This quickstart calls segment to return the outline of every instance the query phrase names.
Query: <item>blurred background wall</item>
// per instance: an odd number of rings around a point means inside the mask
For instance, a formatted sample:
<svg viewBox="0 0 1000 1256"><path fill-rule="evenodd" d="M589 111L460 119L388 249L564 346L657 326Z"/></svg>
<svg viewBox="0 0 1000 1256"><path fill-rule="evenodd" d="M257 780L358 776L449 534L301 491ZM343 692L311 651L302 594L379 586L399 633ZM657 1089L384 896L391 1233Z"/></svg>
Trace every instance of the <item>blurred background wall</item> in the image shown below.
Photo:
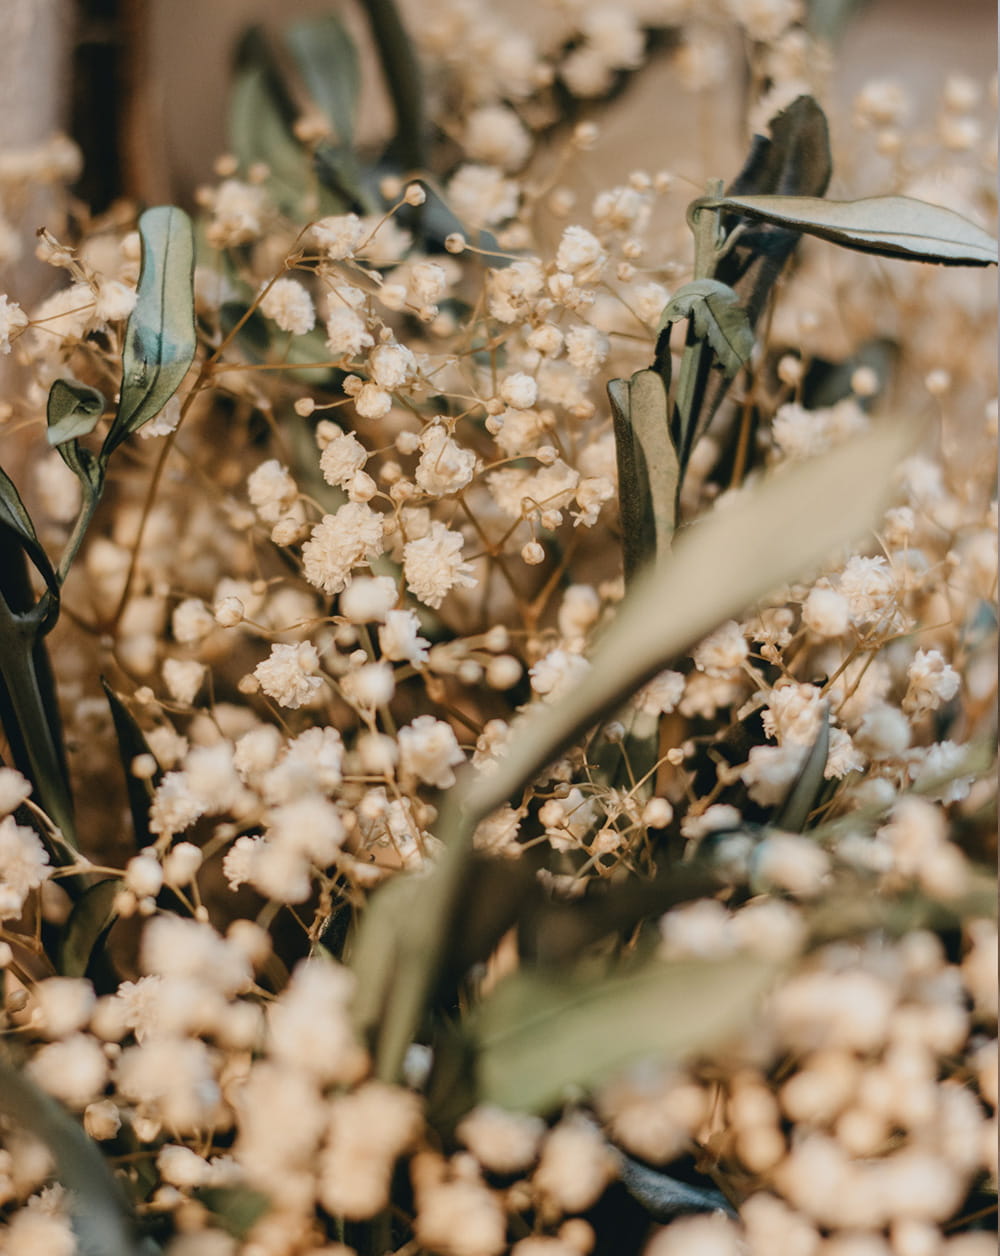
<svg viewBox="0 0 1000 1256"><path fill-rule="evenodd" d="M147 203L170 200L189 205L195 186L211 177L213 159L226 149L225 104L234 52L241 34L253 22L276 26L334 7L357 33L368 58L360 113L362 136L375 137L388 121L387 109L358 6L350 0L61 0L0 0L0 155L38 145L60 128L72 134L84 151L86 164L76 189L81 201L98 212L123 194ZM989 0L861 0L836 57L832 99L846 105L864 82L874 78L895 77L930 111L946 74L958 71L984 80L996 72L996 6ZM719 172L700 169L705 133L682 110L670 109L670 85L655 74L641 74L605 117L601 171L606 183L638 166L667 164L698 179ZM45 188L34 188L17 219L24 236L21 263L0 268L0 290L17 290L22 299L33 299L36 284L52 277L32 262L31 234L45 218ZM735 161L742 149L736 97L711 101L716 123L712 157L717 165L728 133ZM541 34L555 8L532 0L497 0L498 9L511 21ZM418 27L425 0L400 0L409 26ZM663 156L650 155L649 118L656 118L655 134Z"/></svg>

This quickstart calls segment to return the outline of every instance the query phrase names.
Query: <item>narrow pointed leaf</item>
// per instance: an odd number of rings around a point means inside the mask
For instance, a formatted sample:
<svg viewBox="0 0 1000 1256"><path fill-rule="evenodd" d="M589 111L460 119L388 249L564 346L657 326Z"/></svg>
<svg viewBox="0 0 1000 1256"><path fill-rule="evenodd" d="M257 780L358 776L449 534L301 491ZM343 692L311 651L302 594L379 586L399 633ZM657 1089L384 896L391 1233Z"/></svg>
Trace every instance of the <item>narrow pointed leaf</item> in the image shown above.
<svg viewBox="0 0 1000 1256"><path fill-rule="evenodd" d="M0 1114L46 1144L55 1162L56 1176L68 1192L72 1222L80 1253L104 1256L137 1256L139 1249L135 1221L104 1157L79 1124L39 1087L4 1058L0 1057Z"/></svg>
<svg viewBox="0 0 1000 1256"><path fill-rule="evenodd" d="M245 1186L200 1187L194 1194L194 1198L207 1209L217 1221L221 1228L238 1239L243 1239L270 1206L270 1199L261 1192Z"/></svg>
<svg viewBox="0 0 1000 1256"><path fill-rule="evenodd" d="M309 94L334 128L341 145L349 146L353 143L357 103L361 82L358 54L353 39L337 16L327 15L316 19L297 23L286 32L285 38Z"/></svg>
<svg viewBox="0 0 1000 1256"><path fill-rule="evenodd" d="M150 781L137 779L130 769L132 761L138 756L150 753L149 746L139 726L126 706L110 687L102 675L101 683L110 707L125 779L137 846L147 845L152 840L149 827L150 790L158 785L163 774L159 768Z"/></svg>
<svg viewBox="0 0 1000 1256"><path fill-rule="evenodd" d="M298 110L290 95L267 37L260 27L252 27L243 38L237 56L237 67L230 96L228 123L229 144L245 171L258 162L266 164L270 172L266 188L282 211L297 214L302 207L303 199L313 187L309 153L293 134L293 127ZM320 214L338 212L339 206L323 205Z"/></svg>
<svg viewBox="0 0 1000 1256"><path fill-rule="evenodd" d="M629 381L612 380L607 387L612 406L619 481L620 512L626 581L630 583L642 568L669 552L676 523L676 505L680 474L678 458L669 430L667 390L660 374L652 369L634 373Z"/></svg>
<svg viewBox="0 0 1000 1256"><path fill-rule="evenodd" d="M584 731L617 708L644 683L727 618L734 617L781 584L804 575L876 524L895 467L913 445L913 430L900 422L883 422L823 457L778 473L687 530L670 555L645 574L628 595L594 652L588 672L564 698L529 712L505 756L490 773L468 774L447 796L435 829L447 848L435 873L420 881L420 910L400 915L380 891L376 893L362 923L355 958L356 967L378 978L359 982L355 1011L359 1024L378 1035L378 1066L382 1077L396 1077L442 963L445 940L464 885L473 832L478 821L510 799L518 800L526 785Z"/></svg>
<svg viewBox="0 0 1000 1256"><path fill-rule="evenodd" d="M84 977L95 948L118 918L112 904L125 883L119 878L111 877L98 882L85 890L75 903L66 924L59 949L59 972L68 977Z"/></svg>
<svg viewBox="0 0 1000 1256"><path fill-rule="evenodd" d="M851 201L832 201L815 197L752 195L705 199L702 203L706 208L728 210L740 215L832 241L844 247L886 256L950 265L986 266L998 264L997 242L988 232L952 210L904 196L875 197Z"/></svg>
<svg viewBox="0 0 1000 1256"><path fill-rule="evenodd" d="M648 962L633 972L592 979L526 970L505 979L471 1016L471 1030L477 1049L478 1102L519 1111L547 1113L576 1092L599 1085L630 1064L647 1058L676 1063L712 1046L747 1022L776 971L773 963L741 955L722 961Z"/></svg>
<svg viewBox="0 0 1000 1256"><path fill-rule="evenodd" d="M829 752L830 732L825 703L819 730L787 795L771 822L777 828L796 833L802 832L809 815L815 806L819 793L823 786L825 769Z"/></svg>
<svg viewBox="0 0 1000 1256"><path fill-rule="evenodd" d="M2 469L0 469L0 529L11 532L46 583L50 605L48 616L53 618L58 606L60 587L56 573L47 554L39 540L31 519L14 484ZM11 599L6 589L0 586L0 594L10 603ZM12 611L23 611L26 607L10 605Z"/></svg>
<svg viewBox="0 0 1000 1256"><path fill-rule="evenodd" d="M50 389L47 404L47 440L52 447L88 435L94 430L106 406L106 400L100 391L73 379L61 378L54 381Z"/></svg>
<svg viewBox="0 0 1000 1256"><path fill-rule="evenodd" d="M129 435L156 416L176 392L196 355L196 338L193 289L194 239L191 221L182 210L169 206L157 206L142 213L138 224L142 245L142 259L136 305L127 323L123 359L123 374L117 413L100 454L103 461Z"/></svg>
<svg viewBox="0 0 1000 1256"><path fill-rule="evenodd" d="M737 1213L723 1195L713 1187L697 1187L676 1179L661 1171L651 1168L624 1154L619 1154L619 1179L629 1194L643 1206L653 1219L662 1224L686 1214L722 1211L736 1218Z"/></svg>
<svg viewBox="0 0 1000 1256"><path fill-rule="evenodd" d="M754 345L754 337L746 311L740 306L738 295L730 286L713 279L700 279L684 285L675 294L665 309L660 322L660 330L674 322L688 318L692 320L695 335L709 344L727 377L732 378L749 359Z"/></svg>

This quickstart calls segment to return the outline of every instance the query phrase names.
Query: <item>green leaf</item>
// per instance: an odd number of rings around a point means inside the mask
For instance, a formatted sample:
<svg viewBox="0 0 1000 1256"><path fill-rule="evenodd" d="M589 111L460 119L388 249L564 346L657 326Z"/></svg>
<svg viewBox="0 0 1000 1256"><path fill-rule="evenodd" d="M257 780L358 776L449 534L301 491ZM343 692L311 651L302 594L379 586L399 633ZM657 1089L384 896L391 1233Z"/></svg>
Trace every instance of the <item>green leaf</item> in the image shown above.
<svg viewBox="0 0 1000 1256"><path fill-rule="evenodd" d="M660 373L653 370L635 372L628 382L618 379L608 382L608 392L612 407L619 480L619 497L626 582L631 583L642 568L669 552L675 528L680 471L677 454L669 430L667 390Z"/></svg>
<svg viewBox="0 0 1000 1256"><path fill-rule="evenodd" d="M334 129L341 145L348 146L353 143L357 103L361 82L360 64L355 44L342 22L335 15L326 15L316 19L298 22L286 30L285 39L312 100L324 114Z"/></svg>
<svg viewBox="0 0 1000 1256"><path fill-rule="evenodd" d="M746 955L719 961L647 962L633 972L598 978L568 978L563 974L523 970L502 981L470 1017L470 1029L477 1048L478 1102L519 1111L546 1113L582 1090L591 1090L630 1064L649 1058L677 1063L707 1049L733 1033L749 1019L777 969L773 963Z"/></svg>
<svg viewBox="0 0 1000 1256"><path fill-rule="evenodd" d="M104 461L125 438L157 415L176 392L195 357L197 344L195 327L193 285L194 239L191 221L182 210L169 206L157 206L144 212L137 223L143 248L136 304L127 324L123 357L123 372L118 409L99 456Z"/></svg>
<svg viewBox="0 0 1000 1256"><path fill-rule="evenodd" d="M732 378L749 359L754 345L754 336L745 310L740 306L738 295L731 287L714 279L700 279L684 285L675 293L661 316L660 331L671 323L684 319L692 319L695 335L709 343L726 377Z"/></svg>
<svg viewBox="0 0 1000 1256"><path fill-rule="evenodd" d="M139 755L150 754L149 746L139 726L126 706L110 687L102 675L101 683L110 707L126 784L137 846L147 846L151 840L149 824L150 790L158 785L163 774L159 768L150 781L137 779L130 769L132 761Z"/></svg>
<svg viewBox="0 0 1000 1256"><path fill-rule="evenodd" d="M21 548L29 557L46 584L51 604L47 612L53 619L58 607L60 588L56 573L36 533L31 519L14 484L2 469L0 469L0 528L13 533ZM10 602L10 596L6 588L0 586L0 595ZM19 606L10 606L13 611L21 611L27 608Z"/></svg>
<svg viewBox="0 0 1000 1256"><path fill-rule="evenodd" d="M413 43L404 26L395 0L361 0L380 62L386 87L392 102L395 124L395 135L391 146L404 170L419 171L427 168L424 132L426 128L422 74Z"/></svg>
<svg viewBox="0 0 1000 1256"><path fill-rule="evenodd" d="M228 122L229 144L244 170L258 163L265 163L271 172L266 186L279 208L288 213L297 214L301 208L303 199L313 183L309 153L295 137L292 129L298 111L292 101L264 32L258 26L249 30L242 41L237 58L238 65L230 95ZM338 212L324 207L323 212Z"/></svg>
<svg viewBox="0 0 1000 1256"><path fill-rule="evenodd" d="M950 265L986 266L998 264L997 242L989 233L954 211L905 196L874 197L850 201L832 201L815 197L759 195L706 198L695 204L708 209L724 210L828 240L848 248L880 255Z"/></svg>
<svg viewBox="0 0 1000 1256"><path fill-rule="evenodd" d="M54 381L49 392L47 404L47 440L52 447L88 435L94 430L106 406L106 400L99 390L72 379L61 378Z"/></svg>
<svg viewBox="0 0 1000 1256"><path fill-rule="evenodd" d="M270 1199L264 1194L249 1187L204 1187L195 1191L194 1196L218 1221L227 1232L238 1239L243 1239L270 1207Z"/></svg>
<svg viewBox="0 0 1000 1256"><path fill-rule="evenodd" d="M135 1221L103 1155L77 1122L7 1059L0 1057L0 1114L44 1142L52 1154L58 1179L68 1191L73 1226L81 1253L104 1256L138 1256L139 1248Z"/></svg>
<svg viewBox="0 0 1000 1256"><path fill-rule="evenodd" d="M517 725L507 753L489 773L466 774L446 798L434 830L447 849L433 875L420 879L420 910L400 914L381 890L375 894L362 922L354 964L360 978L354 1011L361 1026L378 1034L378 1065L381 1077L396 1077L442 963L445 939L463 892L475 825L507 800L517 802L534 777L591 726L623 704L644 683L725 620L735 616L785 582L801 577L876 524L894 471L915 440L912 425L884 421L821 458L781 470L687 530L671 552L638 580L595 649L588 672L558 701L537 706Z"/></svg>
<svg viewBox="0 0 1000 1256"><path fill-rule="evenodd" d="M100 391L72 379L57 379L51 386L47 404L47 442L56 447L63 460L81 482L87 502L94 505L102 492L104 476L101 462L92 452L79 444L79 438L93 432L106 406L106 400ZM90 512L86 512L86 519L89 523Z"/></svg>
<svg viewBox="0 0 1000 1256"><path fill-rule="evenodd" d="M121 878L111 877L96 883L84 891L75 903L65 926L59 950L59 972L66 977L83 977L87 971L94 950L117 919L113 906L114 900L124 884Z"/></svg>
<svg viewBox="0 0 1000 1256"><path fill-rule="evenodd" d="M774 827L795 833L801 833L823 787L825 769L828 757L830 736L827 704L824 703L818 732L787 795L772 820Z"/></svg>

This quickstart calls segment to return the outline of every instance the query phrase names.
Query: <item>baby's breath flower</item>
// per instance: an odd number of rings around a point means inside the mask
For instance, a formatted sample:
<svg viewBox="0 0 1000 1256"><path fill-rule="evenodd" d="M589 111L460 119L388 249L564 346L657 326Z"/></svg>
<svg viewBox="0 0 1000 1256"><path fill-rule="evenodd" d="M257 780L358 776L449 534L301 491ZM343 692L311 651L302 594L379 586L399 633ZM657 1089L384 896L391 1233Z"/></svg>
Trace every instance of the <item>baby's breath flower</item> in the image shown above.
<svg viewBox="0 0 1000 1256"><path fill-rule="evenodd" d="M401 387L413 374L416 368L416 361L412 352L404 346L397 343L384 343L375 348L369 356L369 366L372 378L379 387L390 390Z"/></svg>
<svg viewBox="0 0 1000 1256"><path fill-rule="evenodd" d="M353 623L382 622L397 600L397 591L395 581L390 577L360 577L354 580L341 595L340 604L341 613Z"/></svg>
<svg viewBox="0 0 1000 1256"><path fill-rule="evenodd" d="M162 674L169 693L173 700L183 705L191 705L205 677L206 669L203 664L195 660L185 660L166 658L162 665Z"/></svg>
<svg viewBox="0 0 1000 1256"><path fill-rule="evenodd" d="M417 1215L415 1223L416 1236L421 1245L432 1250L446 1250L454 1256L500 1256L506 1246L506 1219L499 1197L477 1181L454 1180L437 1182L417 1190Z"/></svg>
<svg viewBox="0 0 1000 1256"><path fill-rule="evenodd" d="M447 593L454 587L473 588L477 583L471 565L462 559L463 538L460 533L450 530L440 521L434 520L425 535L406 544L403 551L403 566L407 587L418 599L434 609L439 608Z"/></svg>
<svg viewBox="0 0 1000 1256"><path fill-rule="evenodd" d="M210 196L212 218L207 229L208 242L215 248L224 249L247 243L259 236L263 228L263 218L266 208L266 196L262 189L234 179L227 179Z"/></svg>
<svg viewBox="0 0 1000 1256"><path fill-rule="evenodd" d="M296 645L288 644L273 644L269 658L258 664L253 673L266 693L281 705L290 709L296 709L309 701L322 686L322 678L316 674L319 667L319 659L315 647L309 642L302 642Z"/></svg>
<svg viewBox="0 0 1000 1256"><path fill-rule="evenodd" d="M94 1037L82 1033L76 1033L62 1041L48 1044L34 1054L28 1066L29 1075L46 1091L74 1110L81 1111L104 1091L108 1076L108 1061L101 1046Z"/></svg>
<svg viewBox="0 0 1000 1256"><path fill-rule="evenodd" d="M15 811L32 793L32 786L23 775L15 769L10 767L0 767L0 816L5 816Z"/></svg>
<svg viewBox="0 0 1000 1256"><path fill-rule="evenodd" d="M549 1215L583 1212L597 1201L607 1185L616 1175L615 1164L610 1150L598 1129L582 1117L569 1116L563 1118L547 1136L543 1144L540 1162L532 1181Z"/></svg>
<svg viewBox="0 0 1000 1256"><path fill-rule="evenodd" d="M487 280L487 304L491 316L502 323L511 324L528 315L544 291L545 278L540 263L535 259L526 259L513 262L507 268L490 270Z"/></svg>
<svg viewBox="0 0 1000 1256"><path fill-rule="evenodd" d="M364 225L357 214L350 214L326 217L312 224L310 234L320 249L329 260L342 260L351 256L363 240L366 233Z"/></svg>
<svg viewBox="0 0 1000 1256"><path fill-rule="evenodd" d="M325 322L327 347L334 356L356 357L366 348L374 344L373 336L367 329L364 319L351 307L337 305L330 309Z"/></svg>
<svg viewBox="0 0 1000 1256"><path fill-rule="evenodd" d="M538 1117L509 1112L490 1106L481 1106L474 1109L463 1118L456 1131L460 1139L473 1153L484 1167L494 1172L509 1174L527 1169L535 1159L546 1126Z"/></svg>
<svg viewBox="0 0 1000 1256"><path fill-rule="evenodd" d="M95 318L103 323L121 321L130 315L136 303L137 294L134 288L118 280L103 278L98 285L95 307Z"/></svg>
<svg viewBox="0 0 1000 1256"><path fill-rule="evenodd" d="M464 756L449 725L428 715L418 717L399 731L400 766L402 770L437 788L447 788L453 784L456 778L452 767L464 761Z"/></svg>
<svg viewBox="0 0 1000 1256"><path fill-rule="evenodd" d="M286 514L296 500L298 491L295 482L285 467L275 459L270 459L259 465L247 480L247 488L249 499L263 521L273 523Z"/></svg>
<svg viewBox="0 0 1000 1256"><path fill-rule="evenodd" d="M352 570L363 562L372 560L382 552L383 538L383 519L364 503L348 502L339 508L335 514L325 516L312 530L310 540L303 545L302 554L304 575L308 581L328 595L341 592L350 581Z"/></svg>
<svg viewBox="0 0 1000 1256"><path fill-rule="evenodd" d="M455 214L470 227L490 227L506 221L517 212L519 189L515 182L505 179L501 171L493 166L477 164L463 164L452 176L448 184L448 199Z"/></svg>
<svg viewBox="0 0 1000 1256"><path fill-rule="evenodd" d="M782 801L801 767L805 750L803 746L794 742L779 746L755 746L750 750L747 764L741 769L740 777L747 786L750 798L764 806L774 805Z"/></svg>
<svg viewBox="0 0 1000 1256"><path fill-rule="evenodd" d="M739 667L747 657L749 652L746 640L739 625L734 621L728 621L703 640L693 652L693 656L696 667L710 677L725 677Z"/></svg>
<svg viewBox="0 0 1000 1256"><path fill-rule="evenodd" d="M41 886L51 873L48 854L33 829L16 823L12 816L8 815L0 823L0 920L16 919L20 916L29 892Z"/></svg>
<svg viewBox="0 0 1000 1256"><path fill-rule="evenodd" d="M960 686L959 674L946 662L939 650L917 650L907 672L909 683L902 705L904 710L916 718L935 709L955 696Z"/></svg>
<svg viewBox="0 0 1000 1256"><path fill-rule="evenodd" d="M380 648L385 658L392 661L406 661L417 667L421 666L427 659L429 644L420 634L420 622L416 613L410 609L390 610L386 614L378 632Z"/></svg>
<svg viewBox="0 0 1000 1256"><path fill-rule="evenodd" d="M364 663L348 672L342 679L341 685L344 696L363 710L385 706L391 701L395 688L393 669L385 661Z"/></svg>
<svg viewBox="0 0 1000 1256"><path fill-rule="evenodd" d="M680 1218L656 1233L646 1248L643 1256L739 1256L745 1250L738 1227L733 1221L720 1213Z"/></svg>
<svg viewBox="0 0 1000 1256"><path fill-rule="evenodd" d="M537 385L535 379L521 371L506 377L500 385L500 396L506 405L518 410L528 410L534 405L537 398Z"/></svg>
<svg viewBox="0 0 1000 1256"><path fill-rule="evenodd" d="M273 320L281 330L297 335L305 335L315 326L316 316L311 296L305 287L297 280L290 277L281 277L274 281L267 289L261 299L259 309L264 316Z"/></svg>
<svg viewBox="0 0 1000 1256"><path fill-rule="evenodd" d="M446 428L439 424L434 424L425 429L420 438L420 447L423 451L414 475L416 482L421 489L435 496L444 496L461 490L471 482L475 473L477 461L474 453L461 447L450 437Z"/></svg>
<svg viewBox="0 0 1000 1256"><path fill-rule="evenodd" d="M809 630L819 637L839 637L846 631L850 621L850 606L844 595L833 588L818 585L811 590L802 606L802 621Z"/></svg>
<svg viewBox="0 0 1000 1256"><path fill-rule="evenodd" d="M570 225L564 231L555 258L555 263L558 270L577 276L585 282L590 278L596 278L607 257L600 242L591 232L578 225Z"/></svg>
<svg viewBox="0 0 1000 1256"><path fill-rule="evenodd" d="M319 1166L319 1200L330 1212L356 1220L371 1216L387 1206L392 1169L397 1158L418 1139L422 1124L420 1102L413 1093L370 1080L353 1092L337 1096L330 1105L326 1144Z"/></svg>
<svg viewBox="0 0 1000 1256"><path fill-rule="evenodd" d="M590 666L589 661L580 654L571 652L558 648L547 653L530 668L529 674L532 690L547 700L553 701L574 686Z"/></svg>

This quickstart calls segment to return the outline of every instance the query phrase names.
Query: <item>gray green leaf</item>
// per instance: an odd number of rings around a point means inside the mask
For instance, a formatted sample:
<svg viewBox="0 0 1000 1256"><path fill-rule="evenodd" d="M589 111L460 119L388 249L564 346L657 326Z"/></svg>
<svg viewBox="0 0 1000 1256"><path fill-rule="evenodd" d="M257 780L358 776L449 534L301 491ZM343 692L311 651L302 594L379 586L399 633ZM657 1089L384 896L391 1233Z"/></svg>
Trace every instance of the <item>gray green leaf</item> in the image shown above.
<svg viewBox="0 0 1000 1256"><path fill-rule="evenodd" d="M669 551L675 528L680 472L677 454L670 434L667 391L660 373L652 369L635 372L629 381L617 379L609 382L608 392L612 407L619 480L619 500L626 581L630 584L640 570Z"/></svg>
<svg viewBox="0 0 1000 1256"><path fill-rule="evenodd" d="M94 430L106 406L106 400L100 391L73 379L61 378L54 381L49 392L47 404L47 440L52 447L88 435Z"/></svg>
<svg viewBox="0 0 1000 1256"><path fill-rule="evenodd" d="M950 265L986 266L998 264L997 241L986 231L952 210L905 196L874 197L850 201L833 201L815 197L763 195L707 198L698 203L705 208L729 211L825 239L845 247L885 256Z"/></svg>
<svg viewBox="0 0 1000 1256"><path fill-rule="evenodd" d="M696 336L708 342L727 377L732 378L749 359L754 345L754 337L746 311L740 305L737 293L729 286L715 279L705 278L683 285L674 295L664 310L660 323L660 331L672 322L691 318Z"/></svg>
<svg viewBox="0 0 1000 1256"><path fill-rule="evenodd" d="M59 949L59 972L68 977L81 977L85 975L95 948L118 918L112 904L125 883L120 878L112 877L98 882L84 891L77 900L66 923Z"/></svg>
<svg viewBox="0 0 1000 1256"><path fill-rule="evenodd" d="M875 524L895 467L913 445L913 428L899 422L883 422L823 457L779 472L687 530L669 555L646 572L626 598L593 654L588 672L563 698L530 711L512 739L508 751L491 772L468 775L447 796L435 829L447 849L433 875L420 880L420 910L399 914L393 896L376 893L362 923L354 963L360 978L355 1009L359 1025L376 1034L380 1075L396 1078L441 965L448 931L465 884L474 829L478 822L508 800L519 800L527 784L582 733L625 702L646 681L726 619L737 615L781 584L804 575Z"/></svg>
<svg viewBox="0 0 1000 1256"><path fill-rule="evenodd" d="M55 1163L57 1177L69 1193L72 1221L80 1253L86 1256L137 1256L139 1249L135 1221L105 1159L77 1122L7 1059L0 1057L0 1114L46 1143Z"/></svg>
<svg viewBox="0 0 1000 1256"><path fill-rule="evenodd" d="M157 206L142 213L138 225L142 246L142 258L136 305L127 323L123 356L123 372L118 409L100 454L103 462L123 440L160 412L181 384L195 356L197 346L193 289L194 239L191 221L183 211L171 206Z"/></svg>
<svg viewBox="0 0 1000 1256"><path fill-rule="evenodd" d="M286 32L285 39L312 100L324 114L334 129L341 145L351 145L353 141L358 97L361 83L360 67L357 50L353 40L340 20L335 15L326 15L315 19L296 23Z"/></svg>
<svg viewBox="0 0 1000 1256"><path fill-rule="evenodd" d="M776 971L774 964L756 957L738 956L721 961L647 962L633 972L598 978L569 977L563 973L523 970L502 981L473 1014L470 1026L477 1049L478 1102L521 1111L548 1112L581 1089L590 1090L632 1063L649 1058L675 1063L710 1048L747 1022Z"/></svg>
<svg viewBox="0 0 1000 1256"><path fill-rule="evenodd" d="M47 554L39 540L31 519L14 484L4 471L0 468L0 527L13 533L20 545L45 581L51 599L57 607L60 592L58 579Z"/></svg>
<svg viewBox="0 0 1000 1256"><path fill-rule="evenodd" d="M819 730L786 797L771 821L776 828L796 833L802 832L810 813L816 805L817 799L824 783L824 774L829 751L830 731L827 713L827 704L823 704Z"/></svg>

